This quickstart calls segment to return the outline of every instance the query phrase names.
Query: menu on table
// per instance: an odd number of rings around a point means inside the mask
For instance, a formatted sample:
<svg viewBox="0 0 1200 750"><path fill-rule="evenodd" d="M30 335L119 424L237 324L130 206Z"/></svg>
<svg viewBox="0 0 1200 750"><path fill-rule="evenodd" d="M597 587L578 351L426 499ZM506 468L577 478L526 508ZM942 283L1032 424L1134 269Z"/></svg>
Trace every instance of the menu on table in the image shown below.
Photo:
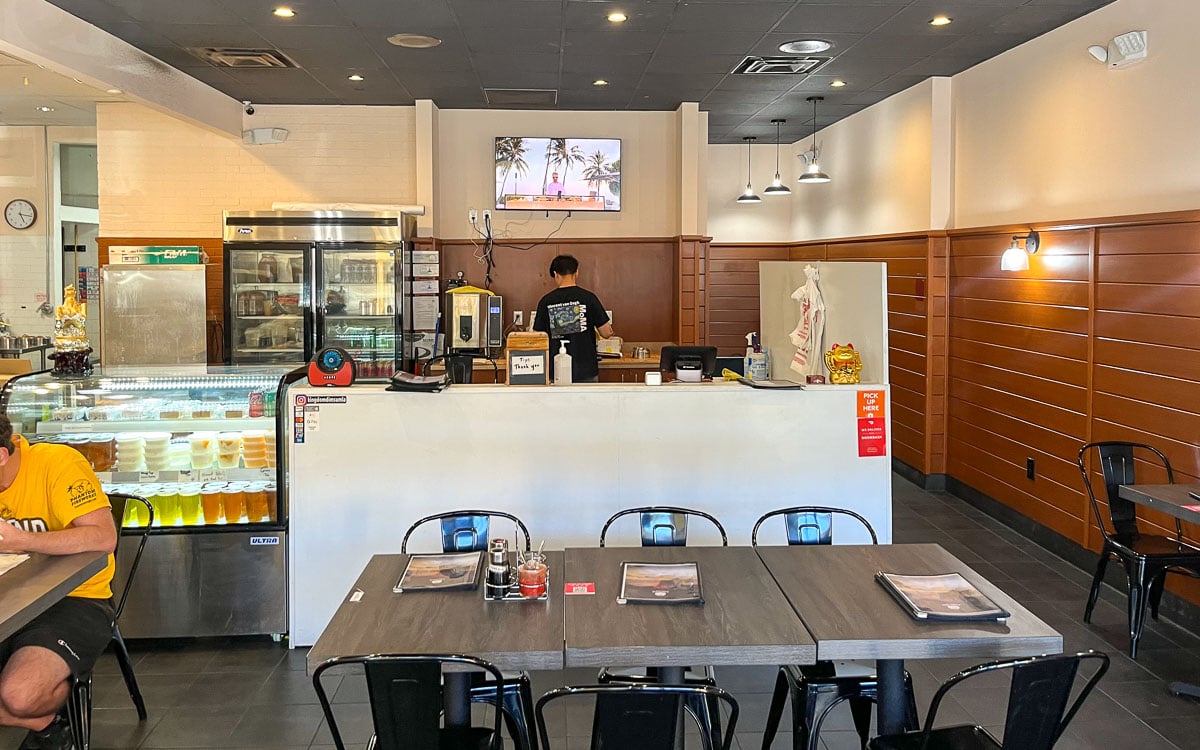
<svg viewBox="0 0 1200 750"><path fill-rule="evenodd" d="M420 590L439 590L473 588L477 585L482 552L477 551L464 553L432 554L415 554L411 556L403 574L393 588L396 593Z"/></svg>
<svg viewBox="0 0 1200 750"><path fill-rule="evenodd" d="M920 620L992 620L997 621L1006 619L1011 615L981 592L958 573L935 575L907 575L879 572L875 578L908 612L914 618Z"/></svg>
<svg viewBox="0 0 1200 750"><path fill-rule="evenodd" d="M621 591L617 600L619 604L636 603L692 604L703 604L699 570L696 562L668 563L623 562L622 567L622 578Z"/></svg>
<svg viewBox="0 0 1200 750"><path fill-rule="evenodd" d="M0 575L4 574L29 558L29 556L25 554L0 553Z"/></svg>

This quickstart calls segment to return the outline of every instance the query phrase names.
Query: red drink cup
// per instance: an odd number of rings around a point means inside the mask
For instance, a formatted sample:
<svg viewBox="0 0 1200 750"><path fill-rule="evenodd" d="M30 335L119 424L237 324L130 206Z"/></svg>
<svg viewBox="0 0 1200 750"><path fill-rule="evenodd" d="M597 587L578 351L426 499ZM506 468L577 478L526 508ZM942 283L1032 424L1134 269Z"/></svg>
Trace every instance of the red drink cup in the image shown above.
<svg viewBox="0 0 1200 750"><path fill-rule="evenodd" d="M544 562L535 558L523 564L518 567L518 582L521 595L527 598L536 598L545 594L547 590L548 569Z"/></svg>

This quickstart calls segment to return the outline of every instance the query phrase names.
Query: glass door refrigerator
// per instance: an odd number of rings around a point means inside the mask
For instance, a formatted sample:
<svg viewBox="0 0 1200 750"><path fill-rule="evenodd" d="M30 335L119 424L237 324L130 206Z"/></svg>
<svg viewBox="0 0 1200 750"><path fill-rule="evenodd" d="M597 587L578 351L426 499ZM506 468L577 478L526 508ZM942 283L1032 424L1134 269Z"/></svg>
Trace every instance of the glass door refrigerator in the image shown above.
<svg viewBox="0 0 1200 750"><path fill-rule="evenodd" d="M381 380L411 366L403 342L412 336L410 316L405 315L405 251L415 232L415 217L403 213L334 211L226 212L225 216L226 358L232 364L305 364L323 347L336 346L346 349L355 360L359 378Z"/></svg>

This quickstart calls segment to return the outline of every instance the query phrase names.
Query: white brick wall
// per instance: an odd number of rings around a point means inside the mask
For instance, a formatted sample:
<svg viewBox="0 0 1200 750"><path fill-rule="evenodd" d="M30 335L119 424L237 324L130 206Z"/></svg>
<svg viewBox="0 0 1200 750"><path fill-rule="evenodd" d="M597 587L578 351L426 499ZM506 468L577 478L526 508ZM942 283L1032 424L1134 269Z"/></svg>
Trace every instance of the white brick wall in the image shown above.
<svg viewBox="0 0 1200 750"><path fill-rule="evenodd" d="M101 236L220 237L222 210L265 210L275 201L320 202L416 203L414 107L307 106L256 106L257 114L245 119L245 127L284 127L291 132L284 144L247 146L239 139L202 128L134 103L99 103L96 110L100 196Z"/></svg>
<svg viewBox="0 0 1200 750"><path fill-rule="evenodd" d="M31 335L51 335L53 328L53 319L39 316L36 310L40 303L36 295L47 295L47 246L44 236L24 236L0 235L0 310L10 322L12 333Z"/></svg>

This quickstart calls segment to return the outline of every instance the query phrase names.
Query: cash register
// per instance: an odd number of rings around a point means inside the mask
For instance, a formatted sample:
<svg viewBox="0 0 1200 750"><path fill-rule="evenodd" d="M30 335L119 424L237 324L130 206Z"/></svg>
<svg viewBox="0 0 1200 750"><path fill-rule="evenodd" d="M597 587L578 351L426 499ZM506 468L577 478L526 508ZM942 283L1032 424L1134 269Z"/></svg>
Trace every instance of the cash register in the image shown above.
<svg viewBox="0 0 1200 750"><path fill-rule="evenodd" d="M713 377L717 362L717 348L710 346L663 346L660 353L659 370L674 376L677 381L698 383L704 379Z"/></svg>

